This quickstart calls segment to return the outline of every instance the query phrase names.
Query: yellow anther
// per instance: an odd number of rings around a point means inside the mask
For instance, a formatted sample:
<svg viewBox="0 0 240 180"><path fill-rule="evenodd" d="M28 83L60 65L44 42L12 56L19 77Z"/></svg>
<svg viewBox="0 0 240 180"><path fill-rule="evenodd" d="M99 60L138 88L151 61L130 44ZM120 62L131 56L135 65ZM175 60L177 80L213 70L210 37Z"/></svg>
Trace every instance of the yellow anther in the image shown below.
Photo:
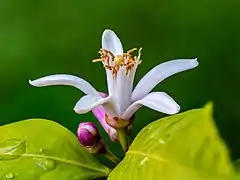
<svg viewBox="0 0 240 180"><path fill-rule="evenodd" d="M137 50L137 48L133 48L133 49L127 51L127 54L129 54Z"/></svg>
<svg viewBox="0 0 240 180"><path fill-rule="evenodd" d="M96 62L102 62L104 60L102 59L95 59L91 61L95 63Z"/></svg>
<svg viewBox="0 0 240 180"><path fill-rule="evenodd" d="M100 52L100 58L96 59L95 59L91 62L104 62L104 67L109 70L112 71L113 76L116 77L118 72L120 68L125 67L126 69L126 75L132 69L137 62L138 59L136 58L140 57L142 48L141 47L138 51L138 56L132 57L131 53L132 53L138 49L136 48L134 48L129 50L128 49L127 53L122 53L124 54L115 56L112 52L105 49L100 49L99 54ZM138 64L142 63L141 62L139 59ZM111 64L110 62L111 60Z"/></svg>

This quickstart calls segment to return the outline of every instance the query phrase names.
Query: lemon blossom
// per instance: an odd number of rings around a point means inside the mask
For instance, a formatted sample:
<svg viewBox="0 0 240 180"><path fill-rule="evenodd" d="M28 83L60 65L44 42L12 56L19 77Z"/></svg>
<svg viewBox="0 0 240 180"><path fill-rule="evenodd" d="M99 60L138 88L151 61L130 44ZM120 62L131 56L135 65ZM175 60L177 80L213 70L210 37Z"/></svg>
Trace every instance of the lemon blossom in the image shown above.
<svg viewBox="0 0 240 180"><path fill-rule="evenodd" d="M28 80L31 85L39 87L53 85L66 85L75 87L85 93L85 94L76 104L74 108L75 112L79 114L86 113L101 105L104 109L107 123L113 127L118 128L126 126L128 124L131 117L142 105L157 111L168 114L174 114L179 112L180 106L169 95L164 92L151 92L155 86L165 79L177 73L194 68L199 65L197 59L179 59L165 62L156 66L147 73L138 83L134 89L133 86L134 77L138 66L141 62L141 47L138 51L138 56L133 56L132 53L138 49L134 48L124 53L122 45L120 40L114 32L110 30L104 30L102 37L102 47L100 50L101 57L92 61L96 62L101 61L105 67L108 91L108 97L102 97L96 89L92 85L82 78L71 75L61 74L46 76L33 81Z"/></svg>

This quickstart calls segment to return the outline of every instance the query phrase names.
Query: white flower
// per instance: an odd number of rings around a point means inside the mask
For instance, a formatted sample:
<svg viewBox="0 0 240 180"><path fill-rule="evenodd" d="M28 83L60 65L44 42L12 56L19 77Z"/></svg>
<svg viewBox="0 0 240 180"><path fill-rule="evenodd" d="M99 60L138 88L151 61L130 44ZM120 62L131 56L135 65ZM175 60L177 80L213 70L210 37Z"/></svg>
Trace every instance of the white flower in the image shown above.
<svg viewBox="0 0 240 180"><path fill-rule="evenodd" d="M53 85L66 85L73 86L84 92L86 95L81 98L74 107L75 112L79 114L87 113L99 105L103 105L109 117L113 117L114 120L128 121L135 112L143 105L157 111L169 114L174 114L179 112L180 108L178 104L168 95L164 92L151 92L152 89L159 83L170 76L183 71L194 68L199 65L197 59L181 59L169 61L158 65L149 71L139 82L133 91L133 83L136 70L138 66L141 62L140 58L141 54L141 48L137 57L132 57L131 53L136 50L136 48L131 50L126 53L123 52L123 48L121 42L115 33L110 30L104 30L102 37L102 49L100 50L101 58L93 61L95 62L102 61L106 70L108 90L108 95L106 98L102 98L97 90L85 80L76 76L61 74L47 76L33 81L29 81L31 85L39 87Z"/></svg>

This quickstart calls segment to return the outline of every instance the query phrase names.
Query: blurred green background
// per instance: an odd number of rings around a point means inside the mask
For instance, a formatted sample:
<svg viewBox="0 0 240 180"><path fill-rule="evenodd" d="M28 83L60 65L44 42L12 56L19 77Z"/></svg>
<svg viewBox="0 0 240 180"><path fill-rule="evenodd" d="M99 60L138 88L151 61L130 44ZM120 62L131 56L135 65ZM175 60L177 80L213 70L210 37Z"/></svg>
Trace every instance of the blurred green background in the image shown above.
<svg viewBox="0 0 240 180"><path fill-rule="evenodd" d="M44 118L53 120L60 123L75 133L80 121L96 121L91 113L84 115L77 115L73 110L74 105L83 94L78 90L71 87L53 87L39 88L31 87L28 83L28 79L33 79L47 75L59 73L65 73L77 75L84 78L93 84L99 90L106 91L105 74L101 64L92 64L91 59L98 57L97 53L101 45L101 35L105 28L109 28L115 31L121 39L125 50L135 47L143 47L143 62L138 70L135 83L149 70L157 64L168 60L180 58L191 58L198 57L200 65L197 69L178 74L166 80L154 89L160 91L165 91L173 97L181 106L182 111L195 108L199 108L209 101L214 101L214 116L221 135L229 147L233 160L240 156L240 146L239 142L240 134L240 55L239 51L240 45L240 1L236 0L149 0L91 1L71 0L67 1L57 0L43 0L39 1L29 0L0 0L0 74L1 84L0 95L1 125L29 118ZM164 115L142 107L141 110L137 112L133 130L133 136L137 134L146 124L159 118ZM114 144L110 144L112 148L118 148Z"/></svg>

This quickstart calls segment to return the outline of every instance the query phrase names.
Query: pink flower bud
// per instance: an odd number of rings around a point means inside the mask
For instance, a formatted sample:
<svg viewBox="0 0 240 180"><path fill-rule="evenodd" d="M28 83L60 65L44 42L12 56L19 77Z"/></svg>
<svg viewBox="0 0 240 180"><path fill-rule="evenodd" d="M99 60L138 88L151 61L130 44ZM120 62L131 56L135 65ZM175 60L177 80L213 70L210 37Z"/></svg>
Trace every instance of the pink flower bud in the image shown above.
<svg viewBox="0 0 240 180"><path fill-rule="evenodd" d="M108 150L104 144L103 139L102 139L96 126L93 122L83 122L81 123L80 123L78 128L77 135L80 142L87 151L92 154L97 154L102 155L109 159L115 163L118 163L119 161L117 157L112 153Z"/></svg>
<svg viewBox="0 0 240 180"><path fill-rule="evenodd" d="M101 138L99 134L99 132L95 124L91 122L84 122L80 123L78 128L77 135L80 142L84 147L93 147Z"/></svg>

